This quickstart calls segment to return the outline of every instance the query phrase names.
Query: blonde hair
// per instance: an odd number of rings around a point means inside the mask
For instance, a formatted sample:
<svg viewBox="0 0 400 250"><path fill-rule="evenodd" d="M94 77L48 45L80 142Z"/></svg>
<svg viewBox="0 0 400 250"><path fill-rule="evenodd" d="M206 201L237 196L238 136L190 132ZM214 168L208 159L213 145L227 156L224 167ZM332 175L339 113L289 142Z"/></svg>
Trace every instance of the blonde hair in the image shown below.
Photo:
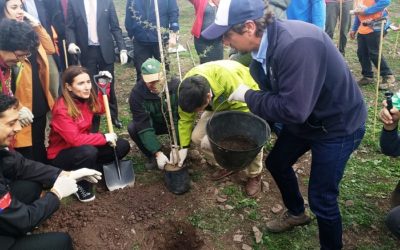
<svg viewBox="0 0 400 250"><path fill-rule="evenodd" d="M73 96L71 95L71 91L68 90L67 85L72 86L73 80L74 82L75 77L81 74L86 74L90 75L87 69L83 67L79 66L69 66L64 72L62 76L62 98L64 99L68 114L74 119L75 119L81 116L81 112L76 105ZM89 105L90 110L94 113L99 112L101 108L96 94L94 88L91 88L91 92L89 97L87 101Z"/></svg>

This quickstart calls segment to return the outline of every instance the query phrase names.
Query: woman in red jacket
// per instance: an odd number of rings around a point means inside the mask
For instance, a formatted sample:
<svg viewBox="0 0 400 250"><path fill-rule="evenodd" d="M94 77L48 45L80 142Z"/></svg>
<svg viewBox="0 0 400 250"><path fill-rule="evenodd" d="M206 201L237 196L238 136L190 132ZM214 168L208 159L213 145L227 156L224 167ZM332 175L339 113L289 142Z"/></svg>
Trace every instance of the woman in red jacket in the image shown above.
<svg viewBox="0 0 400 250"><path fill-rule="evenodd" d="M116 143L117 154L120 159L124 157L130 150L130 146L128 141L121 139L117 139L116 133L91 133L92 119L94 114L100 113L104 113L104 106L102 102L102 97L98 99L94 91L87 69L79 66L71 66L63 72L62 81L63 85L62 92L62 96L58 99L53 108L52 113L51 130L49 138L49 146L47 151L47 155L52 164L64 170L75 170L83 167L100 170L100 165L113 161L113 149L109 144ZM92 191L92 184L83 180L78 183L78 191L76 195L80 201L85 202L94 200L95 196ZM111 77L110 73L103 70L100 74Z"/></svg>

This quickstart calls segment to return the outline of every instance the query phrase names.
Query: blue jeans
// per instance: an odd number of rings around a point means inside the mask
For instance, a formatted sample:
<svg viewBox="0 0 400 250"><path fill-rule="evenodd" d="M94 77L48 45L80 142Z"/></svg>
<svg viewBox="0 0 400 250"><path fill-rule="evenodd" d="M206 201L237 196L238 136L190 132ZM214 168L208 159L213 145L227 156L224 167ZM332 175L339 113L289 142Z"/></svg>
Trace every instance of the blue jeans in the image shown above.
<svg viewBox="0 0 400 250"><path fill-rule="evenodd" d="M271 173L280 190L284 204L292 215L298 215L304 212L304 201L300 192L297 179L292 166L301 156L309 150L312 152L312 159L308 193L310 208L316 216L318 221L321 249L340 249L342 246L342 226L340 213L337 201L339 190L339 183L342 178L345 166L351 154L359 145L365 133L365 126L363 125L353 133L349 135L327 139L312 140L298 137L291 133L284 127L266 160L266 167Z"/></svg>

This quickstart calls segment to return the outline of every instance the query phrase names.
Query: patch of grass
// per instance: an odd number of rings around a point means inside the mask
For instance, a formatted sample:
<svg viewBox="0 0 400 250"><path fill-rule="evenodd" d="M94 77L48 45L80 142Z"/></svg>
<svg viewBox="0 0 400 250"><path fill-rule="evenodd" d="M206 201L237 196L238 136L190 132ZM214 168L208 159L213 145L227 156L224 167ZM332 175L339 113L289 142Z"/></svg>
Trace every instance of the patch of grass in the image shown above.
<svg viewBox="0 0 400 250"><path fill-rule="evenodd" d="M248 217L249 219L253 221L259 221L261 218L262 217L260 213L256 210L251 210L250 212L249 210Z"/></svg>
<svg viewBox="0 0 400 250"><path fill-rule="evenodd" d="M247 197L238 185L227 185L229 186L225 186L222 190L222 193L228 196L228 204L229 204L233 206L237 209L250 208L257 208L258 206L256 199L248 198Z"/></svg>
<svg viewBox="0 0 400 250"><path fill-rule="evenodd" d="M197 182L203 180L204 178L204 172L200 171L192 171L194 172L190 174L191 179L193 182Z"/></svg>
<svg viewBox="0 0 400 250"><path fill-rule="evenodd" d="M254 250L258 250L265 249L273 250L290 249L290 250L297 249L319 249L319 242L317 236L318 229L315 221L309 225L304 227L298 227L291 231L279 234L264 232L261 244L257 244L254 242L253 246Z"/></svg>
<svg viewBox="0 0 400 250"><path fill-rule="evenodd" d="M231 224L238 220L232 219L231 212L228 210L221 210L217 208L210 208L203 210L195 210L188 218L189 222L195 227L199 228L205 232L210 233L215 236L221 235L229 231Z"/></svg>

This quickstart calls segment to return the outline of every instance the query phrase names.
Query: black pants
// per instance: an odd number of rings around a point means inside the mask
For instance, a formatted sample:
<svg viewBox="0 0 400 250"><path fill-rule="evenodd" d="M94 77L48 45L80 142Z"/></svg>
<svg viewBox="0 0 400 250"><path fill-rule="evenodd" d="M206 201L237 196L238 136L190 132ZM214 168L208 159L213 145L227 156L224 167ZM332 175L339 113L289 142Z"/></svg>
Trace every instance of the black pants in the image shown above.
<svg viewBox="0 0 400 250"><path fill-rule="evenodd" d="M51 164L57 167L67 171L74 170L82 168L86 168L95 169L101 172L101 165L103 164L112 162L114 158L113 148L107 144L108 145L100 146L84 145L77 147L70 148L60 151L56 158L52 159ZM126 156L130 149L129 141L122 139L117 139L117 145L116 150L118 158L121 159Z"/></svg>
<svg viewBox="0 0 400 250"><path fill-rule="evenodd" d="M152 43L143 43L135 40L133 41L134 49L134 65L137 73L137 77L136 79L138 82L141 78L141 67L144 62L148 59L153 57L159 61L161 62L161 60L158 42ZM164 42L164 51L165 61L166 65L165 65L167 73L169 70L169 61L167 57L167 43Z"/></svg>
<svg viewBox="0 0 400 250"><path fill-rule="evenodd" d="M372 78L373 74L371 60L376 68L378 67L379 49L380 36L380 32L373 32L369 34L357 34L357 45L358 43L357 55L362 68L362 72L361 72L363 76ZM382 54L381 60L380 71L381 76L391 75L392 73Z"/></svg>
<svg viewBox="0 0 400 250"><path fill-rule="evenodd" d="M128 126L128 130L129 134L132 139L136 144L141 151L146 157L150 158L153 156L152 152L151 152L147 150L139 137L137 128L133 122L130 122ZM168 134L168 130L166 125L162 126L163 125L159 125L153 124L153 127L157 135Z"/></svg>
<svg viewBox="0 0 400 250"><path fill-rule="evenodd" d="M46 120L46 114L45 116L37 117L34 118L34 121L31 126L32 126L31 134L32 142L32 146L28 147L15 148L15 150L22 154L24 157L33 160L41 162L46 164L47 162L47 154L44 142L45 138Z"/></svg>
<svg viewBox="0 0 400 250"><path fill-rule="evenodd" d="M37 249L46 250L59 249L66 250L73 249L71 237L66 233L51 232L53 233L32 234L20 237L0 236L0 243L1 249L13 249L11 250L24 249ZM10 185L12 195L20 201L25 204L30 204L34 201L39 198L42 190L42 186L38 183L30 181L21 181L12 182Z"/></svg>
<svg viewBox="0 0 400 250"><path fill-rule="evenodd" d="M100 48L100 46L88 46L88 54L86 58L82 58L82 65L88 69L90 73L90 77L92 81L92 86L97 94L97 86L94 81L93 76L98 74L99 71L108 71L112 74L113 78L110 88L110 94L109 101L110 111L112 119L118 119L118 108L117 99L115 91L114 76L114 63L109 64L104 61ZM95 115L93 119L93 127L92 131L95 132L99 131L100 117Z"/></svg>

